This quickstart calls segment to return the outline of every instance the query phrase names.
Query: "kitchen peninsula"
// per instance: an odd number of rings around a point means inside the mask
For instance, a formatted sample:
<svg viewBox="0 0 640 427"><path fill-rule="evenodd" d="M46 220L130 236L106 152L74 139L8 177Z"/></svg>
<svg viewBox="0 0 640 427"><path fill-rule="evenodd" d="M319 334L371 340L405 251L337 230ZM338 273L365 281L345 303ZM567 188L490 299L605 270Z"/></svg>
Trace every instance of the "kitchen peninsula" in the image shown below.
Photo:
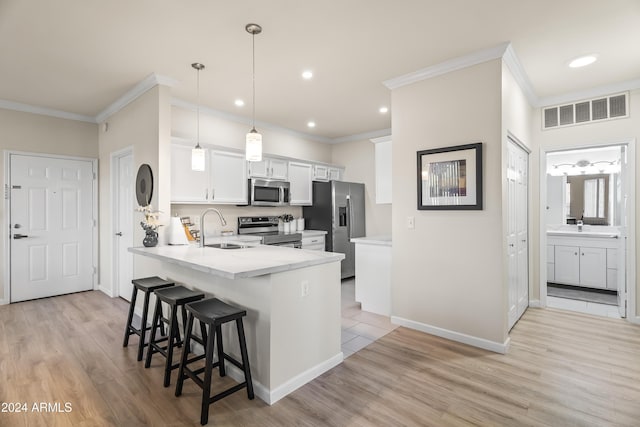
<svg viewBox="0 0 640 427"><path fill-rule="evenodd" d="M244 323L255 394L267 403L272 404L304 384L342 362L341 341L341 313L340 264L343 254L244 243L240 249L224 249L191 245L130 248L130 252L146 258L144 263L155 262L159 275L188 287L198 289L213 297L245 309L247 313ZM232 328L223 329L226 352L239 357L237 337ZM241 379L240 370L228 373L234 378Z"/></svg>

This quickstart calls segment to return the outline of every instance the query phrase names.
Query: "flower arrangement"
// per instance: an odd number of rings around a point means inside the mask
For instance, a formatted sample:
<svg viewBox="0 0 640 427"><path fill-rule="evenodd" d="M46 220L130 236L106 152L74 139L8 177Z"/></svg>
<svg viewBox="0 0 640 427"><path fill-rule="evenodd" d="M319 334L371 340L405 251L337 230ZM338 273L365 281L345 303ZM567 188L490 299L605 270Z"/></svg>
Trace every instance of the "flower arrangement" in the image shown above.
<svg viewBox="0 0 640 427"><path fill-rule="evenodd" d="M289 214L284 214L279 216L279 219L285 223L289 223L289 222L293 221L294 218L293 215Z"/></svg>
<svg viewBox="0 0 640 427"><path fill-rule="evenodd" d="M159 213L160 215L161 211L153 211L151 205L145 206L140 206L135 210L144 214L144 220L140 223L142 227L145 231L148 230L156 230L162 225L158 223Z"/></svg>

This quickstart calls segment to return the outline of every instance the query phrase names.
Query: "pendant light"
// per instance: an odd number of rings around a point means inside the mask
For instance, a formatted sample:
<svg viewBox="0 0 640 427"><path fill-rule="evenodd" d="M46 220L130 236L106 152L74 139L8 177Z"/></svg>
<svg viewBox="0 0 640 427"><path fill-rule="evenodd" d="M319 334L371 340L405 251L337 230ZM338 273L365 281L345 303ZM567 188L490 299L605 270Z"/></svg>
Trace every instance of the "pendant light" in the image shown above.
<svg viewBox="0 0 640 427"><path fill-rule="evenodd" d="M199 98L199 75L201 70L205 68L204 64L198 63L192 63L192 67L197 70L197 133L196 146L192 150L192 170L197 171L205 171L205 153L204 149L200 146L199 141L199 111L200 107Z"/></svg>
<svg viewBox="0 0 640 427"><path fill-rule="evenodd" d="M252 71L253 79L253 94L252 92L253 99L252 128L250 132L246 136L246 160L255 162L262 160L262 135L256 131L255 126L255 35L262 32L261 25L250 23L245 26L246 31L252 35L252 61L253 67Z"/></svg>

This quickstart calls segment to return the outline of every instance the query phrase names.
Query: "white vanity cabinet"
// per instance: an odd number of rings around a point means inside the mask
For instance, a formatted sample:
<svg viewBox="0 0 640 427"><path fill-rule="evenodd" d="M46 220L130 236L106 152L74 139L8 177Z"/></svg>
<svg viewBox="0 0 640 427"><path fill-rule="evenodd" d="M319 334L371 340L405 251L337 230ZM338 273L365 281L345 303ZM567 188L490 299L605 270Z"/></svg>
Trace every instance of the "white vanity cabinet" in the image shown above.
<svg viewBox="0 0 640 427"><path fill-rule="evenodd" d="M573 236L548 236L547 281L555 283L603 289L617 289L617 283L618 265L613 260L617 260L617 252L620 242L619 238L599 238ZM553 269L550 268L550 257L553 253Z"/></svg>

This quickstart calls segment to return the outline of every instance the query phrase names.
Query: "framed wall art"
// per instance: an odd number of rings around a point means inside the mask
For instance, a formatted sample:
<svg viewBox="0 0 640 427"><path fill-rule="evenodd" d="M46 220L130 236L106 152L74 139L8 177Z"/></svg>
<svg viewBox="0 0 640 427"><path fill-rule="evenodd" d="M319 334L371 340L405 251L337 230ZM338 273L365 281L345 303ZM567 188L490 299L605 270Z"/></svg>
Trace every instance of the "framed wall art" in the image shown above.
<svg viewBox="0 0 640 427"><path fill-rule="evenodd" d="M417 203L418 210L483 210L482 167L482 142L464 145L417 151L417 176L418 186Z"/></svg>

